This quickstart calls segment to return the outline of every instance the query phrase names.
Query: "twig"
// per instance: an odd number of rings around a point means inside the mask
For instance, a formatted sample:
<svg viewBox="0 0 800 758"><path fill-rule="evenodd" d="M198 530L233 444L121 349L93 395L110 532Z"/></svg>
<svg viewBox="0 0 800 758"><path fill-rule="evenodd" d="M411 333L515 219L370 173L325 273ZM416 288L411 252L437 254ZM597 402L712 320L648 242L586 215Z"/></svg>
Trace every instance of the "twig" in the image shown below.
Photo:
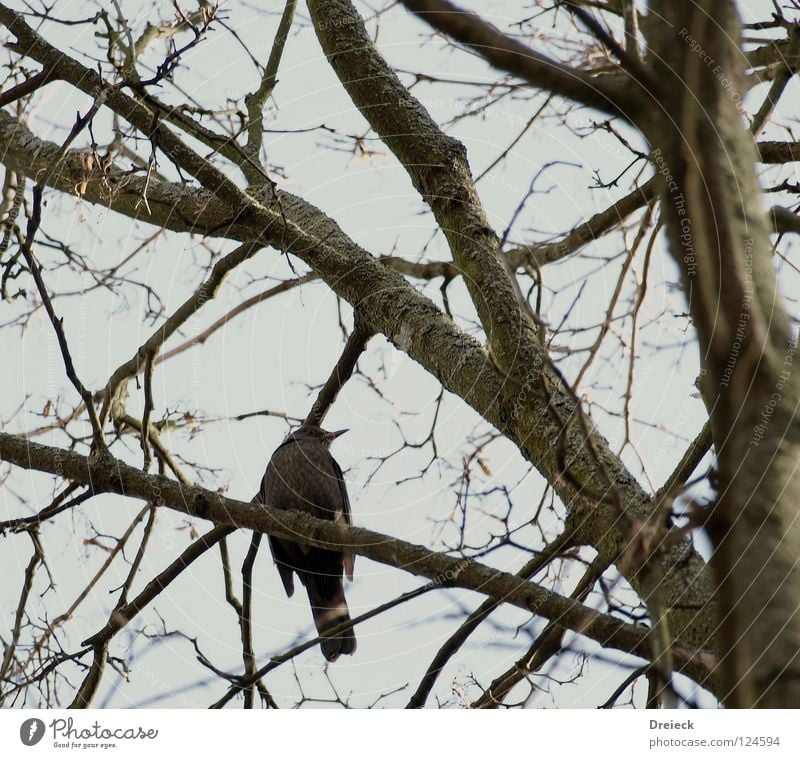
<svg viewBox="0 0 800 758"><path fill-rule="evenodd" d="M315 646L325 639L340 636L344 631L428 592L435 588L447 587L446 581L438 584L429 582L379 606L355 618L339 624L329 629L325 633L294 647L282 654L275 656L266 664L250 675L241 677L240 681L233 685L224 696L208 708L214 709L222 708L241 690L250 686L271 671L305 651Z"/></svg>
<svg viewBox="0 0 800 758"><path fill-rule="evenodd" d="M204 330L176 347L157 356L154 361L155 366L167 360L197 344L203 344L210 336L221 328L226 326L236 316L263 301L301 285L319 279L316 273L310 273L303 276L284 281L240 303Z"/></svg>
<svg viewBox="0 0 800 758"><path fill-rule="evenodd" d="M359 316L356 311L354 327L337 363L319 394L303 424L319 426L342 387L351 376L358 360L365 349L374 332Z"/></svg>
<svg viewBox="0 0 800 758"><path fill-rule="evenodd" d="M106 623L105 627L81 644L88 646L93 646L110 639L123 628L193 562L224 537L232 533L234 528L227 525L217 525L204 535L190 545L165 569L150 581L144 589L131 601L117 610L111 619Z"/></svg>
<svg viewBox="0 0 800 758"><path fill-rule="evenodd" d="M464 11L446 0L400 0L408 9L420 16L431 26L472 49L494 67L525 79L533 85L604 111L614 113L629 120L631 109L631 99L637 94L628 86L628 91L601 83L587 72L572 68L538 53L521 42L503 33L474 14ZM621 59L627 62L628 58L623 51Z"/></svg>
<svg viewBox="0 0 800 758"><path fill-rule="evenodd" d="M33 190L33 209L27 225L26 236L20 248L34 281L56 335L67 375L86 406L93 433L93 448L95 453L100 454L106 450L102 428L92 401L92 395L82 383L76 372L63 328L63 320L57 317L41 274L41 269L33 253L34 238L41 223L42 197L44 188L66 153L69 146L83 129L91 122L104 100L104 93L100 92L85 115L79 116L61 147L58 159L53 162L47 171L42 174Z"/></svg>
<svg viewBox="0 0 800 758"><path fill-rule="evenodd" d="M93 661L90 668L69 708L72 709L84 709L89 708L99 686L108 658L108 643L107 641L94 646L94 654Z"/></svg>
<svg viewBox="0 0 800 758"><path fill-rule="evenodd" d="M507 671L493 681L491 685L470 707L475 708L496 708L501 704L515 686L534 671L541 668L545 661L557 654L563 648L563 639L567 630L561 625L559 618L552 618L525 654ZM584 573L570 597L577 601L583 601L589 593L597 580L612 562L603 556L597 556Z"/></svg>
<svg viewBox="0 0 800 758"><path fill-rule="evenodd" d="M214 297L228 273L255 254L260 247L257 243L247 242L240 245L217 262L208 277L145 342L140 346L132 357L116 369L108 380L104 393L104 400L100 418L105 418L114 393L121 382L139 373L144 367L148 358L154 359L160 349L170 336L189 318L210 299Z"/></svg>
<svg viewBox="0 0 800 758"><path fill-rule="evenodd" d="M661 502L664 498L672 496L688 479L711 448L713 443L712 431L710 421L707 421L698 435L685 451L681 459L664 484L653 497L653 501L656 505Z"/></svg>
<svg viewBox="0 0 800 758"><path fill-rule="evenodd" d="M19 531L44 522L63 512L83 503L93 497L93 493L88 490L69 500L65 499L81 486L71 482L63 492L56 496L52 503L34 515L0 522L0 536L7 530Z"/></svg>
<svg viewBox="0 0 800 758"><path fill-rule="evenodd" d="M445 643L436 654L406 707L410 709L422 708L445 665L483 621L497 608L502 604L501 599L489 598L471 613L458 629ZM571 533L563 532L548 546L546 550L530 559L517 574L521 581L526 581L540 570L571 542Z"/></svg>
<svg viewBox="0 0 800 758"><path fill-rule="evenodd" d="M598 709L611 709L622 693L641 676L649 674L652 664L648 664L637 668L628 675L609 697L606 702L599 706Z"/></svg>
<svg viewBox="0 0 800 758"><path fill-rule="evenodd" d="M28 598L31 591L37 566L42 562L41 548L38 540L33 539L34 550L25 572L21 591L15 615L11 637L5 651L0 671L0 682L4 681L10 669L22 629L22 623Z"/></svg>
<svg viewBox="0 0 800 758"><path fill-rule="evenodd" d="M248 113L247 140L246 150L253 156L257 156L262 144L263 110L277 82L277 75L284 48L296 9L297 0L286 0L283 12L264 73L259 87L257 91L248 95L245 100Z"/></svg>
<svg viewBox="0 0 800 758"><path fill-rule="evenodd" d="M114 547L110 549L109 554L99 569L66 611L61 614L50 623L44 633L35 643L29 657L33 657L43 646L46 641L52 636L60 625L71 618L76 609L86 598L111 565L117 556L123 549L134 530L152 506L149 505L139 511Z"/></svg>
<svg viewBox="0 0 800 758"><path fill-rule="evenodd" d="M258 550L262 537L261 533L253 532L250 546L242 566L242 611L240 619L244 670L246 676L252 676L255 670L255 659L253 651L252 628L252 583L253 569ZM245 708L253 708L253 687L248 687L245 691Z"/></svg>
<svg viewBox="0 0 800 758"><path fill-rule="evenodd" d="M43 69L35 75L27 78L19 84L1 93L0 94L0 108L10 104L21 98L31 94L45 85L53 75L54 69L48 65L44 65Z"/></svg>
<svg viewBox="0 0 800 758"><path fill-rule="evenodd" d="M153 408L152 385L153 361L153 353L148 353L145 360L145 364L143 376L144 388L144 404L140 435L140 441L143 452L143 471L148 472L151 464L151 454L148 441L150 426L150 416Z"/></svg>

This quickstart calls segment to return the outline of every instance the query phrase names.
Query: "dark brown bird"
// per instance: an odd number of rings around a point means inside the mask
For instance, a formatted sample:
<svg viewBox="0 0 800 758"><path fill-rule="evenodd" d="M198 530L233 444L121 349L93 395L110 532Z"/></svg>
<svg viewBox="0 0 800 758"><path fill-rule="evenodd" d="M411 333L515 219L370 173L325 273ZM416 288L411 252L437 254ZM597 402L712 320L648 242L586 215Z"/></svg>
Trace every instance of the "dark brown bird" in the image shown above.
<svg viewBox="0 0 800 758"><path fill-rule="evenodd" d="M260 498L263 503L276 508L302 511L319 518L350 525L352 521L350 506L341 468L329 452L331 442L346 431L328 432L317 426L302 426L287 436L272 455L261 484ZM273 557L288 597L294 595L294 572L306 588L316 628L319 634L350 619L343 588L343 572L352 582L354 555L300 544L281 538L270 536L269 541ZM334 661L342 654L354 654L357 640L351 627L339 636L323 640L320 647L327 661Z"/></svg>

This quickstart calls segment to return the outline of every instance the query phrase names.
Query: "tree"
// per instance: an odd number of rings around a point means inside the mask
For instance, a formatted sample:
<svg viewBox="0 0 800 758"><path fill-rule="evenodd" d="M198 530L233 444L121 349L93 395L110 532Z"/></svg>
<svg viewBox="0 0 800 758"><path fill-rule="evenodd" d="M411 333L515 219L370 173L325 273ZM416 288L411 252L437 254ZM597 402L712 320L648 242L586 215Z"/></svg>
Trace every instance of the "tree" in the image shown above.
<svg viewBox="0 0 800 758"><path fill-rule="evenodd" d="M134 664L156 646L172 652L170 668L146 668L144 703L211 690L207 702L277 705L331 700L344 705L466 703L481 708L535 703L547 691L567 705L558 683L582 678L586 660L610 661L603 700L665 706L719 701L730 707L800 706L800 528L794 515L800 492L795 300L779 293L796 291L794 143L780 98L795 86L800 24L796 7L779 11L768 4L742 26L735 3L650 1L558 2L492 23L442 0L407 0L376 12L344 0L307 0L308 18L289 0L274 14L201 2L191 11L175 2L171 19L132 4L87 4L85 16L58 17L45 6L0 7L8 58L0 115L5 173L2 279L6 373L15 380L3 408L4 551L16 581L0 671L3 703L101 705L125 694ZM318 694L319 662L274 680L319 641L306 634L289 643L292 610L262 587L277 580L258 548L263 533L317 545L346 545L362 565L355 590L371 588L353 624L378 625L387 675L374 692L355 662L324 669L331 695ZM249 502L271 452L291 426L346 406L371 450L345 449L356 522L376 529L340 526ZM202 589L206 600L177 618L160 616ZM203 384L214 413L188 402L187 385ZM403 385L391 384L400 352L413 359ZM396 503L408 509L392 530L379 528ZM69 542L80 544L85 573L70 565ZM249 346L234 327L247 318L254 326ZM436 654L422 656L414 646L431 636ZM43 313L51 336L45 347L36 321ZM315 173L340 177L330 194ZM224 657L236 637L238 664ZM210 611L225 599L228 618Z"/></svg>

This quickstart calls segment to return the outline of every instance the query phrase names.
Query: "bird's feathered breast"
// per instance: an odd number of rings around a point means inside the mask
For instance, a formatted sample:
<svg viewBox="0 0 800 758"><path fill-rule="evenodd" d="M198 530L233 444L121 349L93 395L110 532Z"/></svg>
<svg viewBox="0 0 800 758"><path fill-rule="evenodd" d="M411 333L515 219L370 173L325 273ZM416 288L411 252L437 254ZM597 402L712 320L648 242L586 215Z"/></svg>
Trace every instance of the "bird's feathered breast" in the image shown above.
<svg viewBox="0 0 800 758"><path fill-rule="evenodd" d="M277 449L271 459L265 475L264 486L264 495L267 504L276 508L301 510L319 518L350 523L349 504L341 470L324 444L315 440L298 440L290 438Z"/></svg>

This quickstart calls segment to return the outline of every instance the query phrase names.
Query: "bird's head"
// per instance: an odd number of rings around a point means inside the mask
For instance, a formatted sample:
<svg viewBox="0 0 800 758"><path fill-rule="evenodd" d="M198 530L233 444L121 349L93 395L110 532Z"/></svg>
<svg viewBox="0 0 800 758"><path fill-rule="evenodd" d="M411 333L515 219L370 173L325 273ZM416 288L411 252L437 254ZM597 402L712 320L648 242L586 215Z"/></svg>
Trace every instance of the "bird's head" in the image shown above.
<svg viewBox="0 0 800 758"><path fill-rule="evenodd" d="M338 437L345 433L347 429L335 431L328 431L318 426L309 425L305 425L292 432L290 437L297 441L310 440L321 442L327 447Z"/></svg>

